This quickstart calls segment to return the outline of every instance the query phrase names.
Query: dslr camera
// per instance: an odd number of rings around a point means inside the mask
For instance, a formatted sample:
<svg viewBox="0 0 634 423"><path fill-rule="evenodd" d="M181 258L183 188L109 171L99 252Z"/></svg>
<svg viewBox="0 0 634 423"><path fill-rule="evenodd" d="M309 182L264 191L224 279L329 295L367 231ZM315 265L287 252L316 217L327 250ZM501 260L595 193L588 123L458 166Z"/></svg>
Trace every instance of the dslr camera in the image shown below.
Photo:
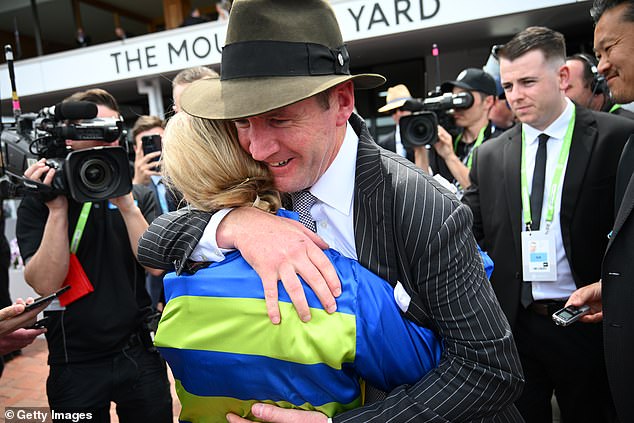
<svg viewBox="0 0 634 423"><path fill-rule="evenodd" d="M414 112L410 115L401 117L399 123L401 141L406 148L410 148L435 144L438 140L438 125L440 125L454 137L458 134L458 129L455 125L452 116L448 113L450 110L459 108L466 109L472 106L474 100L473 95L469 92L436 94L423 100L419 99L408 99L400 109Z"/></svg>
<svg viewBox="0 0 634 423"><path fill-rule="evenodd" d="M78 202L98 201L127 194L132 188L130 169L126 150L122 147L108 146L72 151L66 145L66 139L112 142L125 135L122 121L112 118L97 118L97 105L89 102L67 102L43 109L36 113L24 113L17 116L14 125L3 129L0 138L0 170L16 188L12 190L13 196L21 196L25 194L40 194L48 198L60 195L66 195ZM23 177L26 169L41 158L45 158L48 165L57 170L51 187Z"/></svg>

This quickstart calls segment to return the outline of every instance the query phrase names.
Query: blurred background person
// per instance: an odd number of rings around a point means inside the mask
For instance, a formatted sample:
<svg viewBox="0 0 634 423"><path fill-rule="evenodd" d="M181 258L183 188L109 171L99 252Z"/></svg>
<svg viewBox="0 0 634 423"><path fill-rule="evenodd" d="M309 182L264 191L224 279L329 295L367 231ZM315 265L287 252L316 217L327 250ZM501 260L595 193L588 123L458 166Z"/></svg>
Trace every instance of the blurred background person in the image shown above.
<svg viewBox="0 0 634 423"><path fill-rule="evenodd" d="M165 122L157 116L144 115L137 119L131 131L131 135L134 141L135 149L135 155L133 183L143 185L149 188L155 193L155 197L163 213L176 210L180 199L171 189L166 189L160 170L160 159ZM152 300L152 305L155 310L161 311L164 303L163 294L163 275L154 275L148 272L146 276L146 286ZM156 150L146 155L145 151ZM143 147L149 144L151 148Z"/></svg>
<svg viewBox="0 0 634 423"><path fill-rule="evenodd" d="M227 0L217 0L216 3L215 8L218 15L218 16L217 20L220 21L224 22L228 21L231 7L231 1Z"/></svg>
<svg viewBox="0 0 634 423"><path fill-rule="evenodd" d="M180 111L180 98L181 94L186 87L193 82L205 78L218 78L219 74L211 68L204 66L187 68L179 72L172 80L172 87L173 109L176 113Z"/></svg>
<svg viewBox="0 0 634 423"><path fill-rule="evenodd" d="M78 47L85 47L90 45L91 41L91 40L90 36L85 34L83 28L79 27L76 32L76 43Z"/></svg>
<svg viewBox="0 0 634 423"><path fill-rule="evenodd" d="M403 84L399 84L388 88L385 105L378 109L378 113L390 113L391 117L395 124L394 130L387 134L378 137L377 143L382 147L409 159L410 161L414 162L414 151L411 149L406 149L401 141L399 121L402 116L411 115L411 111L400 109L407 101L413 99L407 87Z"/></svg>
<svg viewBox="0 0 634 423"><path fill-rule="evenodd" d="M567 58L566 63L569 69L570 77L565 92L566 96L579 105L594 110L612 113L630 118L634 118L634 113L623 108L612 99L605 77L598 72L596 59L589 55L582 53L577 53Z"/></svg>
<svg viewBox="0 0 634 423"><path fill-rule="evenodd" d="M193 7L190 12L190 13L183 21L180 27L183 27L202 23L209 22L209 19L201 14L199 7Z"/></svg>
<svg viewBox="0 0 634 423"><path fill-rule="evenodd" d="M498 136L515 125L516 121L515 115L506 99L506 95L500 83L499 76L495 80L496 82L497 94L488 116L492 126L492 133L490 138L494 138Z"/></svg>

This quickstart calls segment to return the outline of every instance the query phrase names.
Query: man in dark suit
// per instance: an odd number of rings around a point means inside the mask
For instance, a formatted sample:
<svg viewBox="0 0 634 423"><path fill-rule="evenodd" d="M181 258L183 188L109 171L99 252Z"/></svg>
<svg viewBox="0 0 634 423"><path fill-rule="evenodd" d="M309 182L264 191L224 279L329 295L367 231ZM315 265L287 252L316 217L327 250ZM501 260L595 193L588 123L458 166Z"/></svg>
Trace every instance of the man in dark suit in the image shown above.
<svg viewBox="0 0 634 423"><path fill-rule="evenodd" d="M601 269L601 260L613 222L615 169L623 146L634 125L630 120L575 106L564 94L569 71L565 64L565 44L562 34L543 27L530 27L518 34L499 51L501 79L508 100L521 124L481 146L476 152L470 175L472 183L463 200L474 212L474 235L495 262L495 268L491 280L497 296L512 326L526 379L526 386L516 405L526 420L532 422L552 422L551 397L555 393L564 421L589 422L610 421L611 403L603 361L601 327L577 324L564 328L554 325L551 314L561 308L574 290L597 280Z"/></svg>
<svg viewBox="0 0 634 423"><path fill-rule="evenodd" d="M277 190L290 194L297 212L315 226L316 234L299 223L246 207L216 213L209 222L187 214L186 210L172 213L173 223L152 248L139 248L141 255L158 255L157 266L174 265L181 271L187 258L203 261L223 259L216 247L237 248L262 278L268 311L273 322L281 321L277 303L277 285L280 278L304 322L311 317L297 274L301 275L314 290L327 311L333 312L339 284L322 252L326 244L355 259L392 284L402 311L411 319L434 329L443 339L446 352L438 368L414 385L398 387L382 401L333 417L334 422L468 421L485 422L522 421L512 403L522 387L522 375L509 326L486 278L471 230L471 212L428 176L404 158L382 149L372 140L362 119L354 114L354 88L372 88L384 83L384 78L374 74L350 75L348 55L333 11L327 1L305 0L300 9L291 1L237 0L233 5L222 62L222 78L196 81L182 93L181 102L184 112L211 119L231 119L235 124L239 144L272 172ZM267 422L327 422L325 414L283 409L258 403L252 407L253 415ZM279 55L282 50L287 62L270 61L271 54ZM161 257L162 250L178 250L175 257ZM229 422L245 422L239 416L229 415ZM243 57L249 57L250 68L245 70ZM194 250L204 231L208 236ZM254 21L262 22L257 28L247 24Z"/></svg>
<svg viewBox="0 0 634 423"><path fill-rule="evenodd" d="M581 319L586 322L597 322L603 320L604 351L609 383L620 423L634 421L634 404L631 397L631 382L634 375L634 327L631 312L634 299L634 274L631 267L634 260L634 176L632 169L634 165L634 135L631 135L623 151L617 171L616 196L617 213L603 261L600 281L579 289L570 297L569 304L577 306L587 304L591 306L591 313ZM634 101L634 37L634 0L595 0L591 13L595 22L594 47L599 58L598 69L605 76L615 101L625 103Z"/></svg>

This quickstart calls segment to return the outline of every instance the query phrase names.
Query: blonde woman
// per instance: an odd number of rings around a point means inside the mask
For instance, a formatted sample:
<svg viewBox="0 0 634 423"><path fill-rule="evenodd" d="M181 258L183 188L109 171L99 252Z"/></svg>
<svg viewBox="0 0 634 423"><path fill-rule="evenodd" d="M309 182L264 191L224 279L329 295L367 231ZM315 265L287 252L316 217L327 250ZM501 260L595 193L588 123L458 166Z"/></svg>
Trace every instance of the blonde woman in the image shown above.
<svg viewBox="0 0 634 423"><path fill-rule="evenodd" d="M228 412L252 419L251 406L257 402L269 402L282 407L310 410L330 416L360 406L362 401L360 378L385 391L389 391L400 385L415 383L439 363L443 344L434 333L401 317L391 285L355 262L330 249L326 254L333 263L342 283L343 293L337 300L337 311L331 315L325 312L315 294L304 285L313 318L309 323L303 323L294 310L288 295L280 285L281 325L272 325L268 319L261 279L236 250L219 263L191 263L185 266L187 274L168 274L164 280L167 303L155 339L155 344L168 362L175 376L177 393L182 404L181 420L195 422L224 422ZM139 242L139 256L144 263L181 260L188 255L188 233L169 231L174 219L208 219L213 212L231 207L251 206L295 219L294 213L281 210L281 199L266 168L254 160L238 145L233 123L197 118L182 112L173 117L167 126L164 138L162 166L166 183L182 193L191 209L171 213L155 220Z"/></svg>

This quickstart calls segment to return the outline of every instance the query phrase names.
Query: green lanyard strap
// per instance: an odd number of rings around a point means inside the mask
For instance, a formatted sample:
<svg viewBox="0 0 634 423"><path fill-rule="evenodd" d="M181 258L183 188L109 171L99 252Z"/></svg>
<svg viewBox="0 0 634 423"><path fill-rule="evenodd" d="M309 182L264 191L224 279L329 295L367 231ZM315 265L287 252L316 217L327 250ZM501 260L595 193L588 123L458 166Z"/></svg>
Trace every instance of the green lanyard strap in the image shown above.
<svg viewBox="0 0 634 423"><path fill-rule="evenodd" d="M485 125L480 131L475 141L473 146L470 150L467 156L467 160L466 165L468 169L471 169L473 153L474 149L481 145L484 140L486 130L488 125ZM458 153L457 152L457 148L460 141L462 137L463 133L460 133L456 138L454 142L454 152Z"/></svg>
<svg viewBox="0 0 634 423"><path fill-rule="evenodd" d="M620 108L621 108L622 105L620 104L615 104L610 108L609 113L613 113L614 112Z"/></svg>
<svg viewBox="0 0 634 423"><path fill-rule="evenodd" d="M555 171L551 183L548 196L546 219L546 230L547 232L553 219L557 194L568 157L570 149L574 127L576 111L573 105L571 118L563 140L563 142ZM523 219L527 228L531 227L532 221L530 203L530 195L528 189L526 163L526 147L525 132L522 127L522 145L521 168L521 189L522 197Z"/></svg>
<svg viewBox="0 0 634 423"><path fill-rule="evenodd" d="M85 226L86 222L92 206L92 201L84 203L72 237L70 251L73 254L75 254L78 248Z"/></svg>

